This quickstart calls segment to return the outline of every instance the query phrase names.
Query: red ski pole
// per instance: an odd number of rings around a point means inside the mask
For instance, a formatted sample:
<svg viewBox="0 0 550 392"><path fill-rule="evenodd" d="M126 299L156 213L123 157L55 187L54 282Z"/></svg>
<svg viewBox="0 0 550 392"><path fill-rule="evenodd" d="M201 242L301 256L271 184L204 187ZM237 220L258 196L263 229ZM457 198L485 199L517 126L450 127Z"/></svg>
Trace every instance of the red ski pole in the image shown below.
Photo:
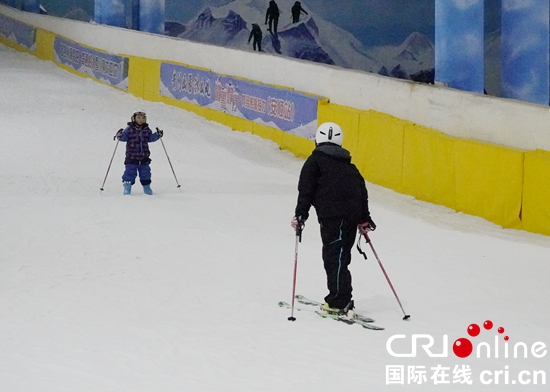
<svg viewBox="0 0 550 392"><path fill-rule="evenodd" d="M370 246L387 281L404 315L403 321L404 320L408 320L410 317L410 315L407 315L395 290L390 280L388 275L385 270L376 252L368 235L368 231L361 231L360 229L360 232L364 237L366 241ZM358 243L358 248L365 258L366 260L366 255L361 250Z"/></svg>
<svg viewBox="0 0 550 392"><path fill-rule="evenodd" d="M296 228L296 233L295 252L294 265L293 284L292 291L291 312L291 316L287 318L290 321L295 321L296 319L294 316L295 297L296 279L297 275L298 253L298 246L301 241L301 237L303 228L302 222L298 221L298 225Z"/></svg>
<svg viewBox="0 0 550 392"><path fill-rule="evenodd" d="M118 143L119 145L119 141L118 138L110 161L110 162L108 166L107 171L104 178L103 183L100 189L100 195L103 190L104 192L104 186L108 175L111 167L112 162L114 158L117 149ZM123 130L121 129L118 131L120 132ZM116 136L113 138L116 139Z"/></svg>

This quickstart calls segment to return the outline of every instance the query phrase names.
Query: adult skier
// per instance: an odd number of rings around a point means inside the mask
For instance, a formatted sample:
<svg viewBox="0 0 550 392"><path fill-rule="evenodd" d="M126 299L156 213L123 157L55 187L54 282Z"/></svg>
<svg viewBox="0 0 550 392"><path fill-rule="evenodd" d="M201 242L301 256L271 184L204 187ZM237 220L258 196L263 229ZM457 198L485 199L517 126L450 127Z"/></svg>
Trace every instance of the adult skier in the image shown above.
<svg viewBox="0 0 550 392"><path fill-rule="evenodd" d="M291 225L295 229L302 227L309 216L310 207L314 205L320 225L322 244L322 256L327 279L328 294L321 309L329 313L350 315L354 307L352 299L352 278L348 267L351 261L351 250L355 242L357 229L372 231L377 227L371 218L368 206L368 195L365 182L355 165L351 163L350 153L342 147L343 131L337 123L327 122L318 127L315 138L316 147L304 164L299 177L297 203Z"/></svg>
<svg viewBox="0 0 550 392"><path fill-rule="evenodd" d="M145 193L149 195L154 194L149 184L151 184L150 153L148 143L158 141L163 135L163 131L157 128L157 132L153 133L147 123L146 113L143 111L134 111L131 117L131 122L127 122L127 126L124 130L120 130L115 136L119 140L126 143L125 169L122 178L124 189L124 195L131 194L131 189L138 174Z"/></svg>

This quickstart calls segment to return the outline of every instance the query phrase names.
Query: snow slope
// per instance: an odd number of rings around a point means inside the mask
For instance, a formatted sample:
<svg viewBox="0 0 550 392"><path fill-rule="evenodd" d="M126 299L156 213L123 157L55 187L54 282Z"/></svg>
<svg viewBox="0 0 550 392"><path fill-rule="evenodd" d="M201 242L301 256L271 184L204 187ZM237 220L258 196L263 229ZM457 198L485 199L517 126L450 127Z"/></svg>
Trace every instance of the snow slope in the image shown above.
<svg viewBox="0 0 550 392"><path fill-rule="evenodd" d="M401 311L371 252L366 262L354 251L352 267L357 309L387 328L379 333L323 319L308 311L296 312L297 322L288 322L289 310L277 307L278 300L290 301L294 258L294 234L289 225L295 204L297 179L303 161L263 139L238 132L164 104L143 101L115 89L70 74L50 63L0 46L0 108L3 148L0 158L0 391L331 391L342 389L358 391L429 390L459 391L546 390L546 385L532 385L480 383L481 371L506 370L515 382L519 371L550 370L549 357L505 358L457 358L451 351L446 358L431 358L421 351L415 358L394 358L386 350L386 341L398 333L407 336L391 347L398 352L411 352L411 334L430 334L435 340L434 352L442 352L444 334L451 345L458 337L467 337L466 326L489 319L505 329L511 346L517 342L550 344L548 294L550 237L502 229L485 221L416 200L368 183L372 214L379 227L370 237L411 319L403 322ZM165 129L164 143L182 187L179 191L160 143L151 144L154 196L145 196L138 185L131 196L122 196L123 144L119 144L102 194L99 189L116 145L112 137L136 109L146 110L150 124ZM299 251L297 291L318 300L325 296L325 279L321 261L318 225L313 215L306 227ZM386 385L387 365L425 367L427 378L423 384ZM434 366L470 365L473 385L454 383L440 385L430 378ZM495 330L483 331L474 341L505 342Z"/></svg>

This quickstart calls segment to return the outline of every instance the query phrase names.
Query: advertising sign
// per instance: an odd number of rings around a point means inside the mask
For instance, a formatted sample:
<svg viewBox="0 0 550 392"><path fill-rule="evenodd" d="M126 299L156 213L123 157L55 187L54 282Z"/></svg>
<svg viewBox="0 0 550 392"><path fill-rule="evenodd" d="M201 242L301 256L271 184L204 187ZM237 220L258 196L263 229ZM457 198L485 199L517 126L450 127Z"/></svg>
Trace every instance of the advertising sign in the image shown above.
<svg viewBox="0 0 550 392"><path fill-rule="evenodd" d="M0 14L0 34L10 40L24 47L29 50L34 51L36 48L36 30L32 27Z"/></svg>
<svg viewBox="0 0 550 392"><path fill-rule="evenodd" d="M312 96L290 90L239 79L181 65L164 62L161 65L161 75L160 95L180 100L216 110L238 117L246 119L310 139L314 138L317 121L317 104L321 97Z"/></svg>
<svg viewBox="0 0 550 392"><path fill-rule="evenodd" d="M128 58L97 51L93 49L85 47L71 41L56 37L54 44L54 57L57 62L71 67L81 73L92 77L124 90L128 90Z"/></svg>

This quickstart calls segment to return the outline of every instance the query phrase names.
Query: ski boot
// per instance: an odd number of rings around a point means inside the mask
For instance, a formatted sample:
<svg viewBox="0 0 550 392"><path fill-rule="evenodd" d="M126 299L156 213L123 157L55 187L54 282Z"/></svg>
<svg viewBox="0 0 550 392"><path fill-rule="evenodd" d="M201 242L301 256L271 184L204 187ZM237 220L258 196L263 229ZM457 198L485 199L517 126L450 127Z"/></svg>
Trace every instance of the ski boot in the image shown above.
<svg viewBox="0 0 550 392"><path fill-rule="evenodd" d="M125 195L127 195L131 194L131 190L132 186L131 182L126 181L124 182L123 183L124 190L123 193Z"/></svg>
<svg viewBox="0 0 550 392"><path fill-rule="evenodd" d="M152 189L151 189L150 185L143 185L143 189L145 194L150 195L154 194L153 193Z"/></svg>
<svg viewBox="0 0 550 392"><path fill-rule="evenodd" d="M332 307L326 302L321 305L321 310L326 313L341 316L350 319L350 320L355 318L354 305L354 301L352 300L343 308L334 308Z"/></svg>

